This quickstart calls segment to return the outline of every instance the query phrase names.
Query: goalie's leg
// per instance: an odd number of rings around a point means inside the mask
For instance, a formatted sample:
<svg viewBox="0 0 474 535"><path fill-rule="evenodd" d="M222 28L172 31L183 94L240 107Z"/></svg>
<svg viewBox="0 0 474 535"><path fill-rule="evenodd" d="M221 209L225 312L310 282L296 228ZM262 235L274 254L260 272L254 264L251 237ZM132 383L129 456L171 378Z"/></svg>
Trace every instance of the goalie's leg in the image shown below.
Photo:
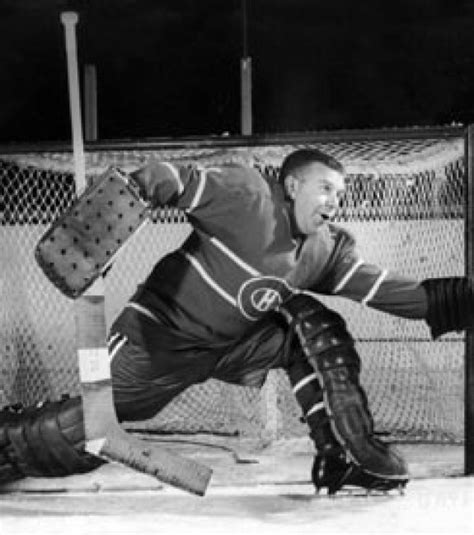
<svg viewBox="0 0 474 535"><path fill-rule="evenodd" d="M310 430L310 436L314 442L317 454L314 459L312 471L312 479L317 491L323 488L327 488L329 493L333 494L343 487L351 470L351 465L347 462L343 449L334 436L330 428L329 419L325 410L322 391L318 382L316 373L308 362L304 360L302 355L296 352L297 358L286 370L289 377L293 392L303 412L303 420L308 426Z"/></svg>
<svg viewBox="0 0 474 535"><path fill-rule="evenodd" d="M315 444L316 452L314 459L311 476L317 491L326 488L329 494L334 494L345 487L350 486L361 487L370 490L376 490L387 491L399 486L399 483L376 476L372 476L366 473L354 463L347 459L346 453L332 431L329 418L324 407L323 392L319 385L316 372L300 353L287 370L293 392L303 412L302 420L307 424L310 430L310 436Z"/></svg>
<svg viewBox="0 0 474 535"><path fill-rule="evenodd" d="M26 408L15 406L6 407L0 411L0 484L28 476L39 477L55 477L90 472L105 462L86 452L82 402L79 397L73 397Z"/></svg>
<svg viewBox="0 0 474 535"><path fill-rule="evenodd" d="M290 367L289 373L297 399L302 406L318 450L318 455L315 462L316 486L327 487L337 490L338 485L351 484L384 490L404 486L409 479L406 465L403 459L395 450L379 440L374 435L373 420L369 410L366 395L359 382L360 360L354 346L354 342L340 316L309 295L300 294L288 301L280 310L295 331L307 365L305 378L304 367ZM340 481L333 481L328 475L332 469L343 473ZM311 385L311 390L303 387Z"/></svg>

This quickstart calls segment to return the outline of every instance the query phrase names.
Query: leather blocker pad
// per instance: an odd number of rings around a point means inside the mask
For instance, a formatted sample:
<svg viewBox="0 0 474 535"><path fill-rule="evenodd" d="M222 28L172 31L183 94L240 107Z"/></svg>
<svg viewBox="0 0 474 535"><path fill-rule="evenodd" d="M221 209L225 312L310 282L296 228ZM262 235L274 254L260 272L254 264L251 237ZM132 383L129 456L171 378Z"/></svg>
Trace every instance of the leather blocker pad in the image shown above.
<svg viewBox="0 0 474 535"><path fill-rule="evenodd" d="M148 205L140 196L127 175L114 168L110 168L90 186L76 200L53 224L40 240L35 249L35 259L50 281L67 297L75 298L83 294L88 287L107 270L119 250L147 219L150 212Z"/></svg>

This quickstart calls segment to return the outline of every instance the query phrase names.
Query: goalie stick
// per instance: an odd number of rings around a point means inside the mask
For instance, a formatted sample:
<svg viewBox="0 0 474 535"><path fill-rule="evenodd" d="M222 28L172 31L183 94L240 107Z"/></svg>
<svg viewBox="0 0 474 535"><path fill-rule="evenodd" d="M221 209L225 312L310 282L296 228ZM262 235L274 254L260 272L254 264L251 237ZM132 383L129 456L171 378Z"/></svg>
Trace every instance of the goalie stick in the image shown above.
<svg viewBox="0 0 474 535"><path fill-rule="evenodd" d="M212 471L207 467L188 459L177 456L166 449L141 440L129 434L120 427L114 412L108 349L103 346L106 334L103 288L103 282L100 277L85 295L77 301L78 311L76 316L79 351L79 371L80 371L87 451L108 460L120 462L140 471L153 475L164 482L199 495L204 495Z"/></svg>
<svg viewBox="0 0 474 535"><path fill-rule="evenodd" d="M76 208L81 201L81 195L72 208L59 219L40 241L36 250L36 259L48 278L69 297L77 297L75 314L77 327L78 357L81 385L87 451L111 461L119 462L137 470L154 476L164 482L198 495L204 495L212 473L208 467L172 453L165 449L140 440L122 429L116 417L113 401L109 354L106 345L106 330L102 273L110 263L110 258L105 262L94 262L92 268L90 262L69 262L71 269L58 273L58 266L64 267L69 250L76 251L82 247L77 232L82 237L87 236L87 217ZM61 17L65 32L73 145L76 177L79 193L85 183L85 170L78 81L75 31L78 15L74 12L64 12ZM82 280L83 287L79 285L72 289L68 283L70 279ZM59 246L55 241L56 236L64 239L69 246ZM128 235L133 234L139 225L128 225ZM122 240L115 240L116 254L123 244ZM114 176L113 171L107 175L110 185ZM108 222L104 222L108 232L113 226ZM87 190L82 197L90 197L91 192ZM80 293L91 286L86 294ZM86 269L81 278L81 268ZM138 213L144 215L139 206ZM131 194L125 187L126 193Z"/></svg>
<svg viewBox="0 0 474 535"><path fill-rule="evenodd" d="M113 401L110 367L110 356L106 344L106 334L103 274L126 243L147 221L147 207L128 182L126 176L114 169L109 169L82 193L71 207L61 215L42 237L36 246L35 258L48 279L63 293L70 298L75 298L76 337L84 416L87 451L108 460L121 462L140 471L154 475L162 481L200 495L204 494L211 475L210 469L190 460L179 457L156 445L152 445L128 434L117 421Z"/></svg>

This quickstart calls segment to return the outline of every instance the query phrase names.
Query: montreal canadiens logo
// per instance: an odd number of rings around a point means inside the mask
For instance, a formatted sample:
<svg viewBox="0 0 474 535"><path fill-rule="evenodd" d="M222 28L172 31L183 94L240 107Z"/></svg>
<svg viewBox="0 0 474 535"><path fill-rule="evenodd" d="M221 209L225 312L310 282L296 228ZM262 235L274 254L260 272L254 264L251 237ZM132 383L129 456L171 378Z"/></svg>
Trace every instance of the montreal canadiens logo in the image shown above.
<svg viewBox="0 0 474 535"><path fill-rule="evenodd" d="M286 281L280 278L272 276L262 276L249 279L241 285L238 293L237 300L238 305L241 312L247 319L254 321L258 319L267 312L276 308L295 292Z"/></svg>

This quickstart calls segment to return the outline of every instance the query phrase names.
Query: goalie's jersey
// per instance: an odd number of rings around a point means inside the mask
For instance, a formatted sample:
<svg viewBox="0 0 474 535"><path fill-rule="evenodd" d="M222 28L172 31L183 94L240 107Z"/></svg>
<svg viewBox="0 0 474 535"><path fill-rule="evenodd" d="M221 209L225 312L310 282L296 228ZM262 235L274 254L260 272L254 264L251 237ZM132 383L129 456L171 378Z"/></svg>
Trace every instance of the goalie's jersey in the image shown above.
<svg viewBox="0 0 474 535"><path fill-rule="evenodd" d="M239 165L229 165L204 169L196 167L181 167L153 161L132 174L145 198L154 206L175 206L186 212L193 231L181 247L160 260L127 305L193 340L225 341L242 334L267 312L274 309L296 292L307 291L317 294L342 296L399 316L411 318L425 318L426 296L418 283L366 262L357 255L353 238L348 232L331 224L324 224L316 234L305 237L295 235L291 217L280 186L267 180L256 170Z"/></svg>

